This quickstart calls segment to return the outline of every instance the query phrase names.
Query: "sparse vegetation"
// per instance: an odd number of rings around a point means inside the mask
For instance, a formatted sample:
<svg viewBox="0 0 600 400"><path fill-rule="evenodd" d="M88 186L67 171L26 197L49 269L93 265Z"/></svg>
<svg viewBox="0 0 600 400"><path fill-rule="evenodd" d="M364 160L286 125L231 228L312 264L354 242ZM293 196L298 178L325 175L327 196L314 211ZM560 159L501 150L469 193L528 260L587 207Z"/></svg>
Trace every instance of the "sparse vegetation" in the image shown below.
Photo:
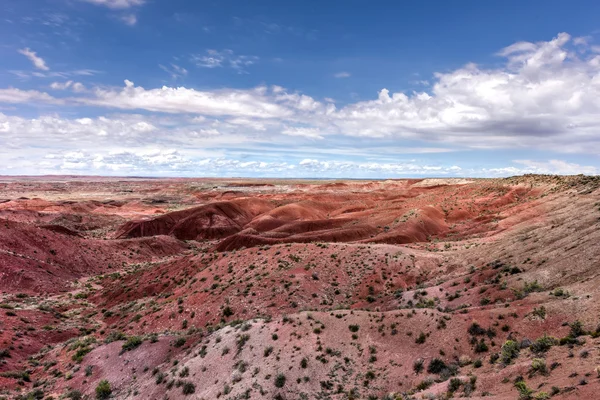
<svg viewBox="0 0 600 400"><path fill-rule="evenodd" d="M125 351L130 351L138 347L143 343L143 339L141 337L137 336L130 336L122 346L122 350Z"/></svg>
<svg viewBox="0 0 600 400"><path fill-rule="evenodd" d="M95 389L96 399L102 400L107 399L111 396L112 392L111 386L109 382L106 380L101 380L98 384Z"/></svg>
<svg viewBox="0 0 600 400"><path fill-rule="evenodd" d="M40 291L12 287L18 279L8 280L0 301L0 316L5 324L0 351L1 376L8 384L0 397L84 399L78 388L92 398L205 397L233 400L292 397L305 400L312 397L358 399L511 397L530 400L564 396L590 396L600 376L596 349L600 331L600 322L594 312L596 274L590 265L597 257L595 240L599 205L594 205L594 216L554 211L571 201L584 211L596 194L582 196L572 187L566 196L548 189L553 183L536 184L536 178L518 177L422 187L412 181L358 182L332 183L319 181L250 186L218 180L170 181L173 186L149 188L153 180L115 179L107 191L117 200L76 202L47 200L53 212L37 211L26 218L41 218L34 223L13 221L25 213L9 214L10 199L0 226L17 240L7 258L16 262L12 274L40 286ZM398 246L395 241L414 229L419 241ZM56 184L56 196L66 200L70 185ZM110 366L127 378L118 383L106 372ZM529 216L535 215L536 229L528 229ZM194 214L211 215L211 226ZM58 232L41 225L51 219ZM315 188L320 192L308 201L305 196ZM72 262L78 279L68 278ZM60 242L78 243L78 248L68 248ZM588 234L585 241L575 236L579 231ZM47 287L46 274L57 289ZM46 242L57 250L49 254ZM99 210L86 215L86 208ZM577 255L586 246L584 258Z"/></svg>
<svg viewBox="0 0 600 400"><path fill-rule="evenodd" d="M501 362L505 364L510 364L512 360L519 356L520 350L519 344L515 341L511 340L507 340L503 345L501 349Z"/></svg>
<svg viewBox="0 0 600 400"><path fill-rule="evenodd" d="M275 387L280 388L281 388L285 385L286 381L286 378L284 374L280 373L276 375L274 382Z"/></svg>

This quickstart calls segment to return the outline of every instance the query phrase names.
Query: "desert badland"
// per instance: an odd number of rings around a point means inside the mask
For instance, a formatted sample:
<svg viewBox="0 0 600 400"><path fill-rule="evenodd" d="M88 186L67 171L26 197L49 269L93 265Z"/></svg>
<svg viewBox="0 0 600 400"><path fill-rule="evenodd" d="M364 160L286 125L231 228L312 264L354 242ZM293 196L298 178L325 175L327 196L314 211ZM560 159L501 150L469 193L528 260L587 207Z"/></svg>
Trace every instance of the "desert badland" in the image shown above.
<svg viewBox="0 0 600 400"><path fill-rule="evenodd" d="M35 177L1 178L0 195L0 398L228 399L405 399L478 398L501 399L531 398L596 399L600 367L600 179L586 176L529 175L503 179L416 179L369 181Z"/></svg>

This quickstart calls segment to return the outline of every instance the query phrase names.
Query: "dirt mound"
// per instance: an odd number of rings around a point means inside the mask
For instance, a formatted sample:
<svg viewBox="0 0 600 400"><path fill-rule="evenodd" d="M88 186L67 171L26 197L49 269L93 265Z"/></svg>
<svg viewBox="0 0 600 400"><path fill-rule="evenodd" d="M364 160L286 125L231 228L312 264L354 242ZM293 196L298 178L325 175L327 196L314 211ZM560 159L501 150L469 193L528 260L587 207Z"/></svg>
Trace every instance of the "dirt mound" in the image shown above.
<svg viewBox="0 0 600 400"><path fill-rule="evenodd" d="M243 199L245 200L215 202L185 210L168 213L155 218L139 221L131 221L122 226L116 233L116 238L127 238L160 235L172 235L182 240L197 240L221 238L238 232L258 214L263 213L274 207L266 201Z"/></svg>
<svg viewBox="0 0 600 400"><path fill-rule="evenodd" d="M402 244L422 242L426 242L430 236L442 235L448 231L448 226L445 220L443 212L431 206L426 206L417 213L417 217L399 225L394 229L380 235L373 239L367 241L375 243Z"/></svg>
<svg viewBox="0 0 600 400"><path fill-rule="evenodd" d="M280 220L270 215L262 215L257 217L247 224L244 228L250 228L255 230L259 232L263 232L270 231L274 229L278 228L286 224L286 221Z"/></svg>
<svg viewBox="0 0 600 400"><path fill-rule="evenodd" d="M40 225L40 228L49 230L58 233L71 236L82 237L82 235L77 232L70 229L64 226L60 225L49 224L47 225Z"/></svg>
<svg viewBox="0 0 600 400"><path fill-rule="evenodd" d="M70 281L82 277L101 273L119 268L128 263L152 260L156 257L181 253L186 248L183 244L172 238L166 237L156 237L144 239L108 241L81 238L75 233L65 234L67 228L54 226L50 229L5 220L0 222L0 287L7 292L17 291L47 293L64 290Z"/></svg>
<svg viewBox="0 0 600 400"><path fill-rule="evenodd" d="M323 242L330 242L334 243L341 242L352 242L372 237L379 231L369 225L354 225L351 227L345 227L341 228L317 230L294 234L292 235L284 231L279 231L269 232L259 236L255 235L241 234L232 235L221 241L218 245L213 248L217 251L230 251L244 248L285 243L300 243Z"/></svg>
<svg viewBox="0 0 600 400"><path fill-rule="evenodd" d="M213 249L218 252L229 251L265 245L271 245L276 244L281 241L276 238L270 238L261 236L244 234L235 234L219 242Z"/></svg>
<svg viewBox="0 0 600 400"><path fill-rule="evenodd" d="M332 219L318 220L295 222L285 224L272 230L272 232L281 232L286 233L291 235L296 234L338 228L355 221L351 219L346 219L340 218L338 219Z"/></svg>
<svg viewBox="0 0 600 400"><path fill-rule="evenodd" d="M275 208L265 215L269 216L277 220L286 222L295 221L318 220L326 218L326 213L323 209L323 205L319 204L303 203L294 203Z"/></svg>

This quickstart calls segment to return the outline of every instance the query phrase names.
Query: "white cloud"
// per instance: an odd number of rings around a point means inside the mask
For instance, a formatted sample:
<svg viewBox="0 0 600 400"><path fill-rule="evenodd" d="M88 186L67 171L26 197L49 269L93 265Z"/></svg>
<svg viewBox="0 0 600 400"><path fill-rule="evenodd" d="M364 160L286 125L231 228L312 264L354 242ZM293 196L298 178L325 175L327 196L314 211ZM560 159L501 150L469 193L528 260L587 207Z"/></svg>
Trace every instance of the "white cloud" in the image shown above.
<svg viewBox="0 0 600 400"><path fill-rule="evenodd" d="M249 118L241 118L232 118L227 120L226 123L235 126L239 129L240 128L246 129L250 128L256 131L266 131L267 129L268 122L263 121L259 121Z"/></svg>
<svg viewBox="0 0 600 400"><path fill-rule="evenodd" d="M213 128L209 128L207 129L201 129L198 131L196 132L199 133L201 135L207 135L211 136L216 135L220 135L220 133L217 129Z"/></svg>
<svg viewBox="0 0 600 400"><path fill-rule="evenodd" d="M335 73L334 76L336 78L348 78L352 75L350 73L345 71L340 71L342 72Z"/></svg>
<svg viewBox="0 0 600 400"><path fill-rule="evenodd" d="M467 168L455 162L427 162L417 159L397 160L403 149L386 149L393 157L385 157L386 151L375 148L351 149L318 149L297 146L297 141L304 138L311 139L323 137L320 132L307 129L286 127L278 139L267 131L256 131L266 135L262 140L253 140L246 131L243 135L237 133L236 125L208 118L191 120L189 126L177 126L171 118L130 114L123 114L106 117L66 119L54 114L31 119L0 114L0 135L5 145L0 150L0 169L17 173L82 173L127 175L131 174L185 176L284 176L307 177L357 177L374 178L420 176L504 176L528 173L575 174L599 174L599 168L556 159L544 160L516 160L508 165L495 168ZM439 153L447 150L434 148L407 149L407 153ZM327 159L331 157L352 158L361 157L359 161ZM226 149L238 147L241 141L245 141L244 148L238 152ZM368 161L371 153L378 156L372 161ZM286 161L274 161L272 157L282 158ZM289 133L294 137L285 141ZM291 145L290 152L283 151Z"/></svg>
<svg viewBox="0 0 600 400"><path fill-rule="evenodd" d="M204 55L197 54L192 56L192 61L199 67L209 68L228 67L232 68L238 71L238 73L245 73L245 68L256 63L260 59L257 56L237 55L230 49L225 49L220 51L212 49L208 49Z"/></svg>
<svg viewBox="0 0 600 400"><path fill-rule="evenodd" d="M574 44L580 46L578 45L584 46L588 45L590 41L593 38L590 36L580 36L582 37L577 37L573 38L573 42Z"/></svg>
<svg viewBox="0 0 600 400"><path fill-rule="evenodd" d="M22 103L32 103L37 102L53 104L63 104L62 100L54 98L47 93L33 90L22 90L14 88L10 88L6 89L0 89L0 103L11 103L15 104Z"/></svg>
<svg viewBox="0 0 600 400"><path fill-rule="evenodd" d="M79 93L84 92L86 89L84 85L82 83L69 80L70 81L60 82L54 82L50 84L50 88L54 90L65 90L70 89L74 92Z"/></svg>
<svg viewBox="0 0 600 400"><path fill-rule="evenodd" d="M65 82L54 82L50 84L50 87L55 90L65 90L71 86L73 82L71 81L67 81Z"/></svg>
<svg viewBox="0 0 600 400"><path fill-rule="evenodd" d="M73 100L83 104L124 109L142 109L151 111L173 113L193 113L211 116L217 116L222 115L259 118L283 118L292 113L283 100L279 104L274 102L270 99L266 88L262 87L246 90L200 91L183 87L173 88L164 86L159 89L153 89L147 90L142 87L135 86L133 82L125 80L126 88L118 89L109 89L95 88L93 97L81 97Z"/></svg>
<svg viewBox="0 0 600 400"><path fill-rule="evenodd" d="M298 136L307 138L312 139L323 139L323 137L318 129L311 128L297 127L287 127L281 131L282 134L290 136Z"/></svg>
<svg viewBox="0 0 600 400"><path fill-rule="evenodd" d="M9 72L24 80L32 78L62 78L67 79L71 77L80 76L92 76L101 73L101 71L94 70L90 69L80 69L82 70L64 71L58 71L44 72L34 71L10 70Z"/></svg>
<svg viewBox="0 0 600 400"><path fill-rule="evenodd" d="M78 82L74 82L72 86L72 90L77 93L82 92L86 90L85 86L82 83Z"/></svg>
<svg viewBox="0 0 600 400"><path fill-rule="evenodd" d="M438 74L430 92L394 93L382 88L377 99L350 104L333 114L330 122L342 132L354 136L420 139L451 142L475 148L528 147L576 151L582 152L591 144L595 152L600 149L597 132L600 127L600 57L588 52L580 56L569 49L569 35L561 34L551 41L538 43L520 42L503 49L499 54L508 59L504 68L486 69L470 64L449 73Z"/></svg>
<svg viewBox="0 0 600 400"><path fill-rule="evenodd" d="M127 80L124 88L96 87L77 96L59 100L66 103L126 110L138 110L174 114L189 114L193 117L221 118L221 126L204 127L203 129L234 129L241 135L255 138L256 131L295 136L298 140L325 137L321 132L327 132L327 138L344 136L391 142L415 141L442 143L446 146L475 149L516 148L549 150L568 153L600 153L600 56L583 40L572 40L568 34L562 33L547 42L519 42L502 49L498 54L506 59L504 65L492 69L470 64L449 72L436 74L432 80L430 90L406 93L382 89L374 99L351 103L339 108L330 101L321 102L305 94L289 91L279 86L261 86L251 89L198 90L182 87L142 88ZM54 102L59 101L44 93L14 89L0 89L0 102ZM214 52L212 61L204 60L207 67L240 65L230 60L236 57L232 52ZM168 71L183 73L173 66ZM17 101L10 96L11 90L16 94Z"/></svg>
<svg viewBox="0 0 600 400"><path fill-rule="evenodd" d="M147 0L80 0L82 1L93 4L106 7L113 9L124 9L143 5Z"/></svg>
<svg viewBox="0 0 600 400"><path fill-rule="evenodd" d="M4 138L11 141L15 145L25 148L32 144L43 145L49 149L56 145L78 147L77 142L82 145L89 144L96 146L106 143L110 144L117 140L121 143L126 143L138 145L149 139L147 135L159 129L151 123L138 116L123 116L119 118L109 118L105 117L89 118L65 119L55 115L44 116L34 119L28 119L14 116L10 116L0 113L0 124Z"/></svg>
<svg viewBox="0 0 600 400"><path fill-rule="evenodd" d="M36 68L44 71L48 71L50 69L49 68L46 64L45 60L38 56L37 56L36 52L35 52L28 48L26 48L18 50L18 52L28 58L33 64Z"/></svg>
<svg viewBox="0 0 600 400"><path fill-rule="evenodd" d="M134 14L126 14L122 16L121 15L120 20L129 26L133 26L136 25L137 21L137 16Z"/></svg>
<svg viewBox="0 0 600 400"><path fill-rule="evenodd" d="M539 161L527 160L514 160L515 163L524 165L528 172L528 173L547 174L572 175L580 174L595 175L600 174L600 168L592 166L583 166L575 163L571 163L560 160Z"/></svg>
<svg viewBox="0 0 600 400"><path fill-rule="evenodd" d="M159 68L166 72L170 75L173 80L187 76L188 73L187 69L184 68L178 65L172 63L171 62L170 67L159 64Z"/></svg>

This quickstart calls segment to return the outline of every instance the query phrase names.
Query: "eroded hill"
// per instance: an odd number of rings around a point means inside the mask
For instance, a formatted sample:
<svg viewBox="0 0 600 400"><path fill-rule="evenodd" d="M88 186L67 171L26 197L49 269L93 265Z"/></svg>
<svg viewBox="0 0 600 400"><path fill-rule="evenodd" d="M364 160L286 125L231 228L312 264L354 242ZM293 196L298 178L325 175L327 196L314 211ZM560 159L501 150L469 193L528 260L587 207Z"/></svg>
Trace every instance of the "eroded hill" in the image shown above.
<svg viewBox="0 0 600 400"><path fill-rule="evenodd" d="M0 190L0 309L0 395L9 398L70 398L106 396L131 399L383 399L486 397L494 399L537 398L594 398L600 383L598 272L600 265L600 180L592 177L527 176L492 180L410 180L326 182L293 181L84 179L6 180Z"/></svg>

